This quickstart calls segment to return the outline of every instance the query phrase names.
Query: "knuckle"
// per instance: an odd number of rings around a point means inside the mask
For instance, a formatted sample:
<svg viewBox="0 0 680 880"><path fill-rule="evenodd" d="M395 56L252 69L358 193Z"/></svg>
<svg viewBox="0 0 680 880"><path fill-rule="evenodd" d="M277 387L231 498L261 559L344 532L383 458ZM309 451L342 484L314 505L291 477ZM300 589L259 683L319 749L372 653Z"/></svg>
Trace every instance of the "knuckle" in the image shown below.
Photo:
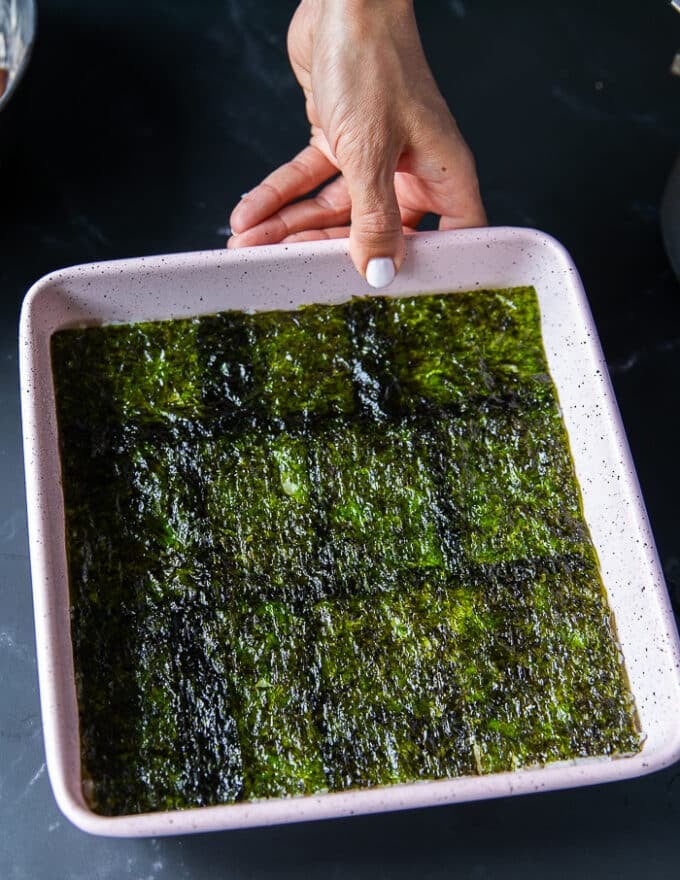
<svg viewBox="0 0 680 880"><path fill-rule="evenodd" d="M358 244L375 245L386 244L401 236L402 230L401 218L398 211L387 211L375 209L363 212L353 220L352 229L355 240Z"/></svg>
<svg viewBox="0 0 680 880"><path fill-rule="evenodd" d="M322 192L317 195L314 200L319 207L332 213L338 215L345 214L349 207L349 201L347 197L335 194Z"/></svg>
<svg viewBox="0 0 680 880"><path fill-rule="evenodd" d="M355 222L359 223L362 229L368 232L380 232L388 229L393 231L401 228L401 218L398 211L380 209L376 208L362 211L357 218Z"/></svg>
<svg viewBox="0 0 680 880"><path fill-rule="evenodd" d="M304 179L309 176L309 167L300 157L296 157L289 161L288 166L289 170L293 172L301 178Z"/></svg>
<svg viewBox="0 0 680 880"><path fill-rule="evenodd" d="M269 194L272 198L278 202L282 200L282 195L278 187L270 181L266 180L259 185L261 191Z"/></svg>
<svg viewBox="0 0 680 880"><path fill-rule="evenodd" d="M344 117L334 125L333 151L342 169L351 169L357 174L369 177L378 173L381 167L387 162L389 163L396 148L397 132L391 121L380 112L366 108L360 119L353 114Z"/></svg>

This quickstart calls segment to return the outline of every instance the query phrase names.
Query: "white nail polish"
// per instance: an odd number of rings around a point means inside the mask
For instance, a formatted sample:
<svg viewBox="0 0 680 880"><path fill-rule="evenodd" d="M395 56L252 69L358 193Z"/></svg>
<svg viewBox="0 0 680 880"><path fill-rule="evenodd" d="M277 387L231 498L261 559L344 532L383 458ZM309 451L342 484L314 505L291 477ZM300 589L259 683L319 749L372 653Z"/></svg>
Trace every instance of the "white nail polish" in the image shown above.
<svg viewBox="0 0 680 880"><path fill-rule="evenodd" d="M394 280L396 273L395 265L391 258L384 257L382 258L372 258L368 263L366 269L366 280L369 285L375 288L382 288L387 286Z"/></svg>

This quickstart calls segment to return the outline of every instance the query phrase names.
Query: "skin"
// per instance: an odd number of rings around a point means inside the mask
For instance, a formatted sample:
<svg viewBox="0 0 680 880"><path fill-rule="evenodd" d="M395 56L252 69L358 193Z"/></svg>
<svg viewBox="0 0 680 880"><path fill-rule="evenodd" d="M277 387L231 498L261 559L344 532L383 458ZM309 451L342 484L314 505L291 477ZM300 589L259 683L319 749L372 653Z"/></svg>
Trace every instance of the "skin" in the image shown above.
<svg viewBox="0 0 680 880"><path fill-rule="evenodd" d="M347 237L353 263L363 277L371 258L391 258L398 272L404 257L404 234L413 233L426 212L440 215L440 230L482 226L487 222L479 190L474 160L435 82L423 52L411 0L302 0L292 19L288 35L288 51L293 71L304 93L311 130L310 144L291 160L278 168L242 198L232 213L230 248L267 244Z"/></svg>

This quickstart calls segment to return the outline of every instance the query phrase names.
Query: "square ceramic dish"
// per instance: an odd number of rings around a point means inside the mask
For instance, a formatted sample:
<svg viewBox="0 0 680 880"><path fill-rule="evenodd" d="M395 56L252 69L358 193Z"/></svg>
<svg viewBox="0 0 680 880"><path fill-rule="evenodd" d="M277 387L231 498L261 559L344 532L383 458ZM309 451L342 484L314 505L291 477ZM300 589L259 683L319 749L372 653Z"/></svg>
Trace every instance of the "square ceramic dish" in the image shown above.
<svg viewBox="0 0 680 880"><path fill-rule="evenodd" d="M410 239L404 267L387 292L393 295L534 285L539 295L545 348L566 424L587 519L597 552L644 738L643 748L637 755L608 759L580 759L517 771L344 792L112 818L92 813L82 795L77 705L70 631L63 506L49 338L58 329L79 324L187 317L227 309L289 309L308 302L332 303L373 292L356 276L343 242L173 255L81 266L54 273L37 282L26 296L21 319L21 389L30 544L41 699L48 769L56 798L65 815L84 831L115 836L144 836L216 830L370 813L548 790L633 777L663 767L680 757L680 653L677 633L647 517L600 346L579 276L563 247L545 234L523 229L486 229L426 234Z"/></svg>

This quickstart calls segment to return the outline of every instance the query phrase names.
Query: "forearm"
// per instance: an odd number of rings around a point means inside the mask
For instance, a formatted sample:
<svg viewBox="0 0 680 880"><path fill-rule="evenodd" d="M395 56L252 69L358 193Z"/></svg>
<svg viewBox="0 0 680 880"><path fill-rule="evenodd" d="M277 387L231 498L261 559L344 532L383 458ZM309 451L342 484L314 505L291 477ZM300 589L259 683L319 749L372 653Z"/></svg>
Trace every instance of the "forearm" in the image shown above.
<svg viewBox="0 0 680 880"><path fill-rule="evenodd" d="M392 14L413 10L414 0L317 0L320 7L325 11L339 11L349 15L361 16L370 14L388 13Z"/></svg>
<svg viewBox="0 0 680 880"><path fill-rule="evenodd" d="M336 19L347 25L355 25L362 29L373 24L381 24L399 30L403 28L410 28L415 25L414 0L316 0L319 15L329 20Z"/></svg>

